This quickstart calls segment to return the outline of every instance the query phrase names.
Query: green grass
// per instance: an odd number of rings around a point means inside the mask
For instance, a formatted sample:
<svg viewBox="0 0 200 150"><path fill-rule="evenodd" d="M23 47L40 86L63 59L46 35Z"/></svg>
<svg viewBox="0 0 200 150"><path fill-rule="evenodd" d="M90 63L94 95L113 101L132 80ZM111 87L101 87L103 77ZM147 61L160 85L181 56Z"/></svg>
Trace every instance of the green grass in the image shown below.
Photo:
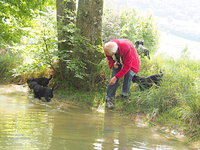
<svg viewBox="0 0 200 150"><path fill-rule="evenodd" d="M147 117L147 121L152 122L156 122L164 126L168 126L170 128L174 128L181 129L190 139L195 141L200 138L200 88L199 90L200 82L200 70L199 65L200 61L194 60L189 59L188 56L184 57L184 52L180 59L173 59L172 57L168 57L160 55L155 56L150 60L141 60L141 68L138 74L145 77L159 72L161 69L164 73L162 86L158 87L155 86L145 91L140 91L137 85L133 84L131 90L131 94L130 98L132 102L128 106L124 107L124 105L120 103L116 104L117 108L114 109L119 110L122 108L120 113L129 114L140 114L144 113ZM118 93L120 93L120 89L118 89Z"/></svg>

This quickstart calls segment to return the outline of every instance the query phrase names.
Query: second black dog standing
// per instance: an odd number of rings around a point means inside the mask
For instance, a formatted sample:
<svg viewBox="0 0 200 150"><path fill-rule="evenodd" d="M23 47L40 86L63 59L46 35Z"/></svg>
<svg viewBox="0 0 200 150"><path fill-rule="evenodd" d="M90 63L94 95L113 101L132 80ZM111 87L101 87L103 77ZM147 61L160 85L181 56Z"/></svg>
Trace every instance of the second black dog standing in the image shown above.
<svg viewBox="0 0 200 150"><path fill-rule="evenodd" d="M132 81L133 83L137 83L139 86L141 91L142 90L147 89L153 86L153 84L155 84L159 86L162 80L162 78L164 74L162 71L161 74L155 74L148 77L143 77L136 75L133 76Z"/></svg>
<svg viewBox="0 0 200 150"><path fill-rule="evenodd" d="M36 82L32 81L34 82L29 83L29 88L32 89L33 89L34 93L34 97L39 99L40 101L42 96L43 97L45 98L47 102L49 102L52 100L49 98L53 98L53 88L51 89L48 87L43 87L37 84L37 82Z"/></svg>
<svg viewBox="0 0 200 150"><path fill-rule="evenodd" d="M140 56L146 56L149 60L150 58L150 50L144 47L143 44L144 43L143 40L139 40L141 39L135 41L135 46L137 51Z"/></svg>
<svg viewBox="0 0 200 150"><path fill-rule="evenodd" d="M44 86L42 87L47 87L47 85L48 85L50 80L52 79L52 75L51 74L50 78L43 77L37 78L29 78L27 81L28 85L29 84L34 81L35 82L39 85Z"/></svg>

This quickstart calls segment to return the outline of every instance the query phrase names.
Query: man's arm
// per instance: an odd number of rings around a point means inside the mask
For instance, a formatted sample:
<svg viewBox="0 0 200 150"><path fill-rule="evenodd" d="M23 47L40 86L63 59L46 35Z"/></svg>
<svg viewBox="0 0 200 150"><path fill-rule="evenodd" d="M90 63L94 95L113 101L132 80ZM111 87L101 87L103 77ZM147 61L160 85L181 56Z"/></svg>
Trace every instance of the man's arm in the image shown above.
<svg viewBox="0 0 200 150"><path fill-rule="evenodd" d="M132 50L129 50L125 55L124 57L123 55L123 67L116 75L117 78L119 79L123 77L131 68L132 64L132 60L134 59L132 54Z"/></svg>

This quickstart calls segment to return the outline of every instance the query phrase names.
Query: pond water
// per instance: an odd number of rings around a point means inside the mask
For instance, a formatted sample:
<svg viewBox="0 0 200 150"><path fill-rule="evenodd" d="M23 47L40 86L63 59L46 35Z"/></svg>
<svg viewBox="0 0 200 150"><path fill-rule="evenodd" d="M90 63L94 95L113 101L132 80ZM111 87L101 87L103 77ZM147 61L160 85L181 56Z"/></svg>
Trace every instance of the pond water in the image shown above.
<svg viewBox="0 0 200 150"><path fill-rule="evenodd" d="M141 122L136 122L130 119L122 117L118 115L107 112L101 113L95 110L86 109L69 105L65 111L61 111L58 109L50 107L47 103L32 98L32 96L25 87L16 85L0 85L0 150L8 149L13 150L23 149L24 150L99 150L191 150L198 150L198 149L185 142L185 138L181 136L178 137L166 132L145 126Z"/></svg>

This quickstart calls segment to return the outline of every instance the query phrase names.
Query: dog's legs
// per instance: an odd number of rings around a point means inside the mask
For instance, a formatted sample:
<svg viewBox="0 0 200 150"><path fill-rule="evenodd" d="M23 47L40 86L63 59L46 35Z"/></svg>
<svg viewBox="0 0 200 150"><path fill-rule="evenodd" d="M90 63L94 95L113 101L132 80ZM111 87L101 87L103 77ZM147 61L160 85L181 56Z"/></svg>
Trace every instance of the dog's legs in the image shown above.
<svg viewBox="0 0 200 150"><path fill-rule="evenodd" d="M35 95L34 93L34 98L39 98Z"/></svg>
<svg viewBox="0 0 200 150"><path fill-rule="evenodd" d="M48 96L45 96L46 101L49 102L50 102L51 99L48 98Z"/></svg>
<svg viewBox="0 0 200 150"><path fill-rule="evenodd" d="M144 90L142 85L139 85L140 91L143 91Z"/></svg>

